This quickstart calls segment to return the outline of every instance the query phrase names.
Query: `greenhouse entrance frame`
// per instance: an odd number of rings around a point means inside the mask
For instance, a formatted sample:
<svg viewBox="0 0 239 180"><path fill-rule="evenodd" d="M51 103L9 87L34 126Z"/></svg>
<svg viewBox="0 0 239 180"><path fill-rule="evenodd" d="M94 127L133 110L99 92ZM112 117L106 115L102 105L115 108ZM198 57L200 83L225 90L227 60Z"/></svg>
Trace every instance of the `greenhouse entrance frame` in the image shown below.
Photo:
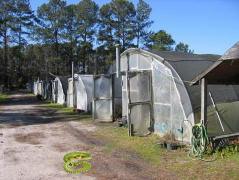
<svg viewBox="0 0 239 180"><path fill-rule="evenodd" d="M128 106L127 110L128 130L129 136L136 134L140 136L148 135L151 131L153 116L152 106L153 104L152 99L152 71L150 70L133 70L135 71L130 71L126 72L126 76L127 82L126 86ZM136 121L133 120L135 119Z"/></svg>
<svg viewBox="0 0 239 180"><path fill-rule="evenodd" d="M95 75L93 79L93 120L95 120L105 122L112 122L113 120L113 116L114 108L113 103L114 105L113 90L113 80L112 75L109 75L104 74L100 75Z"/></svg>
<svg viewBox="0 0 239 180"><path fill-rule="evenodd" d="M55 102L53 103L57 103L58 95L58 81L54 80L54 91L55 97L53 101Z"/></svg>

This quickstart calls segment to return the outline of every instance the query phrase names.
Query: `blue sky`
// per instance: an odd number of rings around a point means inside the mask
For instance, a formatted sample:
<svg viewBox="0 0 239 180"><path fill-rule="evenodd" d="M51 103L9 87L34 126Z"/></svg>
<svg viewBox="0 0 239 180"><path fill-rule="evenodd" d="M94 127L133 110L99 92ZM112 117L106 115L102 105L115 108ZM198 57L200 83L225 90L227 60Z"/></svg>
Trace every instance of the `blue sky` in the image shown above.
<svg viewBox="0 0 239 180"><path fill-rule="evenodd" d="M239 40L239 25L238 21L239 17L239 0L145 0L152 8L152 12L151 19L155 22L151 28L154 32L162 29L166 31L171 34L176 42L180 42L181 41L186 43L197 53L201 53L222 54L235 43ZM47 0L30 0L33 10L36 10L38 6L44 3L49 1ZM110 0L95 0L95 2L101 6L101 5L105 3L110 2ZM80 0L67 0L68 4L78 3ZM136 4L139 0L131 0Z"/></svg>

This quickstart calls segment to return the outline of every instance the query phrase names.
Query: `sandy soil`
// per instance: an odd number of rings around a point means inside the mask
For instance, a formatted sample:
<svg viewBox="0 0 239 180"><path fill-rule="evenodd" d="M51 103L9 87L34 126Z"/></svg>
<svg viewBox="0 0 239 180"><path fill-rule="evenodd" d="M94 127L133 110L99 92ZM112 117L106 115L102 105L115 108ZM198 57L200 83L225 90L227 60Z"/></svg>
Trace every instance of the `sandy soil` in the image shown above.
<svg viewBox="0 0 239 180"><path fill-rule="evenodd" d="M59 116L54 110L44 108L38 105L41 103L35 97L25 94L13 94L9 102L0 105L0 180L25 180L78 179L84 180L93 179L136 179L178 179L166 171L153 168L141 159L135 154L131 152L119 151L112 154L108 154L103 151L104 141L94 136L92 132L96 130L97 126L68 120L68 117ZM87 151L92 153L93 158L91 162L93 167L88 173L75 175L67 174L63 168L63 157L66 152L77 151Z"/></svg>

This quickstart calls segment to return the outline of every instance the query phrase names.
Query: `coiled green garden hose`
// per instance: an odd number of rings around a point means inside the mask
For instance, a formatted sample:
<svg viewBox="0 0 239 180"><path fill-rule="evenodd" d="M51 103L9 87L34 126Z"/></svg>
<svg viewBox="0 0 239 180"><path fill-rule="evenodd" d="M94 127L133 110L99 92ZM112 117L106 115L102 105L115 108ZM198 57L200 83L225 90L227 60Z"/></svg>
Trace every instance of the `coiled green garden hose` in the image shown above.
<svg viewBox="0 0 239 180"><path fill-rule="evenodd" d="M194 125L192 128L192 134L191 145L191 149L189 153L189 156L195 158L195 159L199 159L205 161L209 161L207 162L213 161L217 158L214 157L209 159L205 159L205 157L203 157L206 153L208 149L209 145L209 140L205 126L202 124L201 123Z"/></svg>
<svg viewBox="0 0 239 180"><path fill-rule="evenodd" d="M193 156L198 158L202 158L203 155L206 150L208 143L209 145L209 140L208 138L206 129L204 125L200 123L195 125L194 125L192 129L192 133L191 146L192 144L191 152L190 152Z"/></svg>
<svg viewBox="0 0 239 180"><path fill-rule="evenodd" d="M76 174L86 172L90 170L91 168L91 164L87 161L91 160L91 156L90 153L77 151L75 152L71 152L66 154L63 159L64 161L64 167L65 171L69 173Z"/></svg>

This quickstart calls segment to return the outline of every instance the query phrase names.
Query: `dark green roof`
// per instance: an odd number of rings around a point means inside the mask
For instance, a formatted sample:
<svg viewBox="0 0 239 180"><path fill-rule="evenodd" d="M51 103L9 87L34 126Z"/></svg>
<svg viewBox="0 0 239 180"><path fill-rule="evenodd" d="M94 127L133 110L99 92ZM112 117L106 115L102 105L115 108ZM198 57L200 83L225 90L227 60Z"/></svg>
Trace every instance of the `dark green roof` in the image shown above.
<svg viewBox="0 0 239 180"><path fill-rule="evenodd" d="M212 54L197 54L187 53L171 51L155 51L151 50L150 52L158 55L166 60L171 61L193 61L197 60L202 61L211 61L215 62L217 60L221 57L220 55Z"/></svg>

